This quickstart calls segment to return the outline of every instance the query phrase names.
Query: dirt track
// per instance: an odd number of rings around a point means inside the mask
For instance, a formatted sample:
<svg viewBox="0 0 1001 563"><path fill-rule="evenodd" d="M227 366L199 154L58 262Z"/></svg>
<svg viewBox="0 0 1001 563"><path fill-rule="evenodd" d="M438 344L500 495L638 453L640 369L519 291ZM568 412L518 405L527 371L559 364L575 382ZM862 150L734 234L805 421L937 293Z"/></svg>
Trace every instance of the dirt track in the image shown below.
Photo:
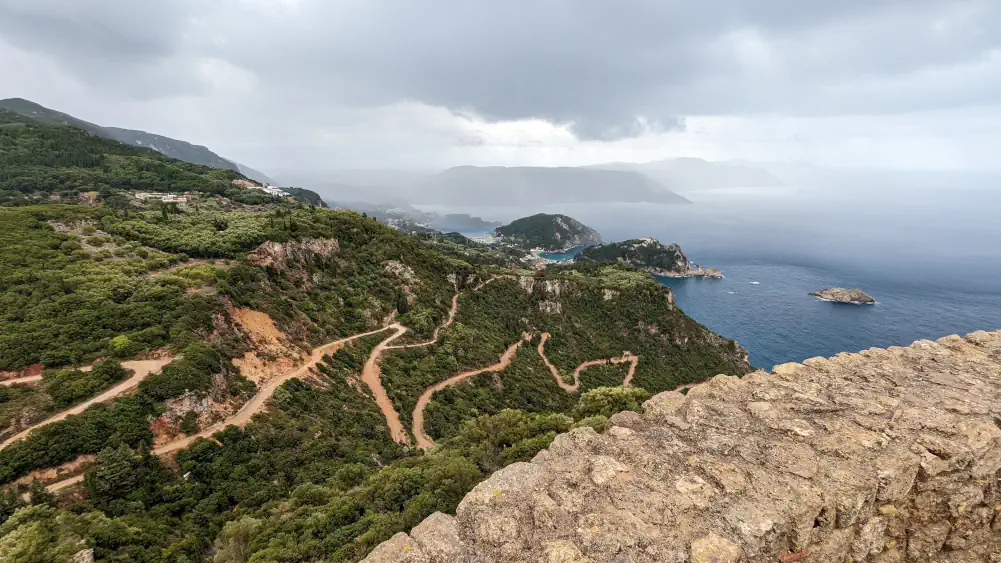
<svg viewBox="0 0 1001 563"><path fill-rule="evenodd" d="M454 319L458 309L458 301L460 294L457 293L453 296L450 310L446 322L435 328L432 338L430 340L411 344L388 346L384 349L402 349L428 346L437 342L440 330L449 326L454 322Z"/></svg>
<svg viewBox="0 0 1001 563"><path fill-rule="evenodd" d="M437 341L440 330L452 324L458 309L459 294L457 292L453 297L448 317L445 323L435 329L432 340L420 343L390 347L389 343L403 336L409 330L399 323L340 339L315 348L307 361L294 370L270 380L233 416L196 434L172 441L153 450L153 454L162 455L185 448L200 438L210 438L212 434L231 425L242 427L251 421L253 415L261 411L279 386L289 379L305 376L325 355L333 353L349 342L391 329L395 332L376 346L371 353L363 369L362 379L371 390L378 406L385 417L393 440L402 443L409 441L398 414L381 383L378 360L386 349L427 346ZM64 417L81 411L91 404L116 396L122 390L110 395L119 385L100 396L57 416ZM56 491L66 488L82 481L82 475L48 485L47 490ZM26 436L30 429L11 438L11 442ZM40 426L58 420L54 417Z"/></svg>
<svg viewBox="0 0 1001 563"><path fill-rule="evenodd" d="M384 416L392 439L398 443L408 442L407 435L397 412L385 389L381 383L381 368L379 360L383 352L388 348L388 344L406 333L408 329L398 323L390 326L397 332L378 344L373 350L364 366L361 379L370 389L377 404Z"/></svg>
<svg viewBox="0 0 1001 563"><path fill-rule="evenodd" d="M176 440L156 448L153 453L160 455L170 453L186 447L199 438L210 438L212 434L230 425L244 426L251 420L253 415L262 410L276 389L288 379L305 376L327 354L332 353L349 342L392 329L393 333L377 345L370 354L363 368L362 381L369 387L377 404L384 416L392 439L398 443L409 443L409 437L390 398L382 384L379 361L386 350L428 346L437 342L440 330L453 324L457 311L460 294L456 293L453 297L448 317L445 323L435 329L432 339L424 342L392 346L392 342L403 336L409 329L399 323L334 341L314 349L308 361L292 371L271 380L232 417L194 435ZM424 410L434 393L482 373L503 371L513 360L521 344L529 339L527 334L524 339L509 346L502 355L498 363L479 369L462 372L428 387L419 397L413 413L413 434L419 447L427 449L435 444L424 430ZM584 362L574 370L574 385L564 383L556 367L550 363L544 352L544 346L550 335L544 332L537 351L560 386L568 392L578 392L581 372L586 368L598 365L627 363L631 364L622 384L627 386L631 381L640 357L628 352L619 357ZM80 475L48 486L48 491L57 491L81 482L84 476ZM486 280L472 290L476 292L497 279L512 276L501 275ZM100 396L87 404L101 401ZM63 417L74 413L66 412Z"/></svg>
<svg viewBox="0 0 1001 563"><path fill-rule="evenodd" d="M233 416L196 434L167 443L153 450L154 454L165 454L181 449L189 445L199 438L208 438L214 433L230 425L241 427L249 423L253 416L262 410L277 388L287 380L307 375L312 368L321 361L324 355L331 354L347 343L368 336L373 335L399 325L392 325L375 330L350 336L315 348L307 361L294 370L270 380Z"/></svg>
<svg viewBox="0 0 1001 563"><path fill-rule="evenodd" d="M38 382L42 380L42 375L35 375L33 376L28 376L14 379L0 380L0 386L11 386L21 384L26 384Z"/></svg>
<svg viewBox="0 0 1001 563"><path fill-rule="evenodd" d="M468 378L487 372L497 372L502 371L510 364L522 342L530 339L530 335L524 335L524 339L512 345L504 352L499 363L477 370L463 372L431 386L424 391L419 398L412 415L413 423L413 433L419 447L426 449L432 447L434 443L424 430L424 411L434 393L443 389L454 385ZM545 344L551 335L545 331L541 336L537 351L559 386L567 392L574 393L579 391L581 371L588 368L601 365L630 363L630 367L623 381L622 386L630 385L640 358L629 352L624 352L622 356L605 359L592 360L581 363L573 372L575 382L571 385L564 382L557 369L548 359L544 351Z"/></svg>
<svg viewBox="0 0 1001 563"><path fill-rule="evenodd" d="M557 368L550 362L545 354L544 348L547 341L551 336L548 332L544 332L541 336L540 343L538 344L537 351L559 386L567 392L575 393L579 391L580 381L580 375L583 370L587 368L601 365L631 363L630 367L621 385L626 386L630 384L639 361L639 357L629 352L624 352L621 356L605 359L592 360L584 362L577 366L573 372L574 384L567 384L559 373Z"/></svg>
<svg viewBox="0 0 1001 563"><path fill-rule="evenodd" d="M473 288L474 292L480 290L487 285L499 279L514 279L513 275L503 274L494 276L480 283L480 284Z"/></svg>
<svg viewBox="0 0 1001 563"><path fill-rule="evenodd" d="M519 347L524 341L518 341L507 348L500 358L499 362L484 368L465 372L452 376L445 380L435 384L426 389L418 399L412 415L413 421L413 431L418 447L425 449L433 446L434 442L424 431L424 411L432 396L436 392L456 384L466 379L483 373L503 371L513 360Z"/></svg>
<svg viewBox="0 0 1001 563"><path fill-rule="evenodd" d="M71 478L46 486L46 490L53 493L58 491L72 486L83 481L86 474L81 474Z"/></svg>
<svg viewBox="0 0 1001 563"><path fill-rule="evenodd" d="M84 402L74 406L42 421L37 424L12 436L0 444L0 450L11 444L26 438L33 430L65 419L69 416L80 414L92 405L112 399L138 386L140 382L153 373L157 372L165 365L176 358L168 356L160 359L126 361L121 363L122 367L133 371L133 375L125 381L113 386L96 396Z"/></svg>

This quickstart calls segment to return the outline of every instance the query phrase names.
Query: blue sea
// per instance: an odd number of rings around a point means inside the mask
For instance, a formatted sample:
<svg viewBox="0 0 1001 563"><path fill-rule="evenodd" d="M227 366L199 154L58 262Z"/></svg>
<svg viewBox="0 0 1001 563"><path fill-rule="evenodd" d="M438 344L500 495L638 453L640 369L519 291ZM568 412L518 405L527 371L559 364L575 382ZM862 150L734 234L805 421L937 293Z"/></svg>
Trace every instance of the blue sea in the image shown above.
<svg viewBox="0 0 1001 563"><path fill-rule="evenodd" d="M868 348L908 344L919 339L934 339L949 334L1001 329L1001 191L966 189L852 188L818 191L727 190L693 194L694 205L615 204L546 206L514 209L480 208L473 211L488 219L509 220L530 212L566 213L599 230L606 241L651 236L663 242L678 242L691 261L722 269L725 279L674 279L661 281L674 289L679 307L694 319L747 348L753 365L766 369L780 363ZM871 306L843 305L820 300L807 293L832 286L860 287L879 301Z"/></svg>
<svg viewBox="0 0 1001 563"><path fill-rule="evenodd" d="M574 246L562 252L544 252L539 254L540 257L549 260L564 262L564 261L568 262L573 260L587 247L583 246Z"/></svg>

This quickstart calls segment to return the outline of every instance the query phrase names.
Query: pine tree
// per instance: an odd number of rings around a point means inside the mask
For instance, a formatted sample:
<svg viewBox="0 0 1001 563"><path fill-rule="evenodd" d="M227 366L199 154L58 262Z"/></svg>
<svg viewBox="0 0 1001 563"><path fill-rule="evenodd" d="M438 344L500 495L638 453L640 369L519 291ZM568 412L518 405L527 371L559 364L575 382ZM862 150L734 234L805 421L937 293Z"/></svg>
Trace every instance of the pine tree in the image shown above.
<svg viewBox="0 0 1001 563"><path fill-rule="evenodd" d="M86 475L84 482L91 497L99 502L104 503L124 496L135 487L137 478L135 467L137 459L133 450L123 443L116 448L108 447L101 451L97 456L95 469Z"/></svg>
<svg viewBox="0 0 1001 563"><path fill-rule="evenodd" d="M46 504L51 506L55 506L55 496L47 490L43 484L38 479L34 479L29 487L29 491L28 492L31 505L39 505Z"/></svg>

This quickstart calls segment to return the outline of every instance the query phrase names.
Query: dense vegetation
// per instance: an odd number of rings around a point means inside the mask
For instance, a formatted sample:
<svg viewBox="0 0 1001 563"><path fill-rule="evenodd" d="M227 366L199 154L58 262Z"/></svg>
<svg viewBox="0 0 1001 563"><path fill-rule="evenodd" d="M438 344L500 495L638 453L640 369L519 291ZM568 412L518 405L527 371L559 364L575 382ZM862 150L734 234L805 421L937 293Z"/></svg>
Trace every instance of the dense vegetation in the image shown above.
<svg viewBox="0 0 1001 563"><path fill-rule="evenodd" d="M171 159L151 150L103 139L83 130L59 125L42 125L15 114L0 109L0 197L10 198L41 192L47 194L51 192L70 194L82 192L107 192L114 189L177 192L191 191L222 195L238 200L245 190L235 187L231 181L242 177L234 171L216 169Z"/></svg>
<svg viewBox="0 0 1001 563"><path fill-rule="evenodd" d="M231 182L244 177L234 170L216 168L173 159L151 149L121 143L100 137L82 129L58 125L45 125L12 112L0 108L0 204L22 204L47 198L54 193L63 198L76 198L83 193L97 193L111 205L122 206L122 199L115 194L121 191L190 192L225 197L233 201L249 204L276 203L278 199L261 191L238 187ZM296 189L294 194L317 206L323 206L323 202L314 191Z"/></svg>
<svg viewBox="0 0 1001 563"><path fill-rule="evenodd" d="M285 191L298 200L308 203L314 206L324 208L328 207L324 200L316 192L304 188L292 187L287 187L283 190Z"/></svg>
<svg viewBox="0 0 1001 563"><path fill-rule="evenodd" d="M620 261L641 268L650 268L672 272L683 272L688 266L688 260L677 244L664 245L653 239L634 239L620 242L603 244L585 249L579 258L585 260L612 261Z"/></svg>
<svg viewBox="0 0 1001 563"><path fill-rule="evenodd" d="M438 343L428 347L394 351L383 357L382 379L403 420L408 423L418 396L426 387L461 371L495 364L503 351L521 338L523 331L537 335L522 347L513 363L501 374L485 374L435 394L425 413L431 437L450 436L468 417L509 408L533 412L567 412L577 399L559 387L536 352L540 332L551 333L544 352L568 382L574 368L585 361L619 356L626 350L641 356L633 383L653 393L706 379L719 373L742 373L748 368L735 344L712 334L669 304L668 290L645 274L620 265L604 265L599 269L577 266L548 270L545 279L532 281L531 294L514 278L500 278L479 292L463 294L455 324L442 332ZM581 390L621 384L628 366L624 365L590 368L582 374ZM559 302L558 313L546 305Z"/></svg>
<svg viewBox="0 0 1001 563"><path fill-rule="evenodd" d="M496 228L494 234L526 249L539 248L546 250L558 250L580 245L589 246L601 243L601 235L593 229L568 216L556 214L541 214L541 213L516 220L509 224Z"/></svg>
<svg viewBox="0 0 1001 563"><path fill-rule="evenodd" d="M12 444L0 451L0 483L7 483L22 476L35 469L50 467L72 461L81 455L97 453L107 446L122 444L134 447L152 443L153 436L148 422L163 411L165 401L179 396L188 391L207 391L212 387L214 375L220 374L227 377L227 393L247 398L253 389L230 368L225 365L217 350L196 342L184 349L184 357L165 366L162 371L142 381L136 393L121 397L112 402L94 405L82 413L34 430L28 438Z"/></svg>
<svg viewBox="0 0 1001 563"><path fill-rule="evenodd" d="M214 562L357 561L376 545L438 510L452 512L463 495L497 468L532 457L558 434L580 424L602 429L611 413L636 408L652 393L721 373L740 374L750 369L736 345L709 332L672 306L668 289L631 267L594 261L535 274L509 268L522 254L474 243L460 236L407 236L357 213L277 201L243 201L246 194L230 192L227 171L196 169L142 149L118 145L74 129L20 122L9 117L0 134L0 179L22 198L47 191L82 190L88 180L121 173L120 183L98 188L100 205L45 204L0 208L0 370L17 370L40 362L46 369L40 386L0 388L0 423L8 424L32 409L48 412L78 403L128 376L117 362L165 347L176 359L142 381L137 390L40 429L0 451L0 537L0 562L64 562L82 548L91 548L100 562ZM358 340L328 356L308 378L288 380L273 393L268 407L243 428L229 427L178 452L172 461L152 455L153 423L181 396L242 405L256 390L231 361L249 351L266 360L279 360L237 321L240 306L266 314L289 341L305 349L397 320L413 330L404 341L425 340L444 322L455 291L461 292L457 317L433 345L386 352L382 362L383 383L408 428L417 397L427 386L462 371L487 366L524 334L532 334L505 372L480 376L435 394L425 413L438 447L425 453L391 441L382 415L360 378L361 367L384 332ZM627 366L600 366L583 372L580 394L567 393L556 384L535 348L543 331L552 334L544 352L566 378L580 362L633 352L641 357L631 388L618 388ZM38 482L28 487L11 483L31 472L77 460L86 453L95 456L76 495L56 500ZM184 208L142 206L120 196L140 185L172 190L178 178L212 195ZM182 432L197 432L197 415L180 414ZM107 357L89 373L71 368ZM491 276L500 276L477 292L472 289Z"/></svg>
<svg viewBox="0 0 1001 563"><path fill-rule="evenodd" d="M5 109L45 124L56 124L69 125L89 132L101 137L133 146L155 147L158 151L171 157L188 162L218 168L239 171L238 166L214 153L205 147L147 132L110 127L104 127L78 119L67 114L44 107L28 100L12 98L0 100L0 109Z"/></svg>
<svg viewBox="0 0 1001 563"><path fill-rule="evenodd" d="M272 407L244 431L233 428L216 435L222 446L204 440L178 456L179 472L170 471L139 442L112 438L100 451L94 468L86 475L87 501L69 513L39 506L23 510L0 527L0 555L4 561L33 561L38 555L65 556L62 550L82 544L95 549L99 559L110 561L196 561L215 547L217 561L237 561L224 554L237 550L257 555L259 561L317 560L354 561L397 531L408 529L436 510L452 511L464 494L493 471L515 461L525 461L578 421L601 428L603 418L644 398L642 390L608 391L587 394L567 414L531 414L510 410L469 420L457 434L431 455L417 456L391 441L375 404L350 383L378 337L370 337L327 358L314 382L290 381L275 396Z"/></svg>
<svg viewBox="0 0 1001 563"><path fill-rule="evenodd" d="M0 261L4 266L0 271L0 369L13 369L40 362L48 366L78 364L109 353L112 339L119 336L127 337L131 354L162 346L174 341L182 345L193 338L192 333L211 329L211 314L220 307L215 301L185 294L193 284L177 276L149 276L150 271L167 266L183 257L147 249L134 241L98 239L94 225L108 215L102 207L52 206L0 209ZM50 222L62 228L58 231Z"/></svg>
<svg viewBox="0 0 1001 563"><path fill-rule="evenodd" d="M72 369L47 371L43 376L43 387L45 391L53 400L55 407L60 410L69 407L98 393L106 388L127 378L130 373L117 362L111 361L104 361L96 364L93 369L87 372Z"/></svg>

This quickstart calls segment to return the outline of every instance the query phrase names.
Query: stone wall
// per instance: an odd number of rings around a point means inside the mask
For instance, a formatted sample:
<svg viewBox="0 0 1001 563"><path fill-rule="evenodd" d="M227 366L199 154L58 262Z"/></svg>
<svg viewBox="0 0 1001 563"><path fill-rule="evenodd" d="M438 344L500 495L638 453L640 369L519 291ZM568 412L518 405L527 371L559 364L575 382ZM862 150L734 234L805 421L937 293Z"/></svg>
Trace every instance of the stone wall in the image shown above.
<svg viewBox="0 0 1001 563"><path fill-rule="evenodd" d="M1001 496L998 491L1001 451L1001 332L981 333L917 342L906 348L875 349L776 367L773 373L757 372L742 378L719 376L687 393L665 392L645 402L643 414L628 412L615 415L604 435L584 427L560 436L530 463L516 463L494 474L466 496L454 517L436 513L407 534L398 534L371 553L367 562L461 563L510 562L584 563L589 562L727 563L740 562L944 562L1001 561Z"/></svg>

